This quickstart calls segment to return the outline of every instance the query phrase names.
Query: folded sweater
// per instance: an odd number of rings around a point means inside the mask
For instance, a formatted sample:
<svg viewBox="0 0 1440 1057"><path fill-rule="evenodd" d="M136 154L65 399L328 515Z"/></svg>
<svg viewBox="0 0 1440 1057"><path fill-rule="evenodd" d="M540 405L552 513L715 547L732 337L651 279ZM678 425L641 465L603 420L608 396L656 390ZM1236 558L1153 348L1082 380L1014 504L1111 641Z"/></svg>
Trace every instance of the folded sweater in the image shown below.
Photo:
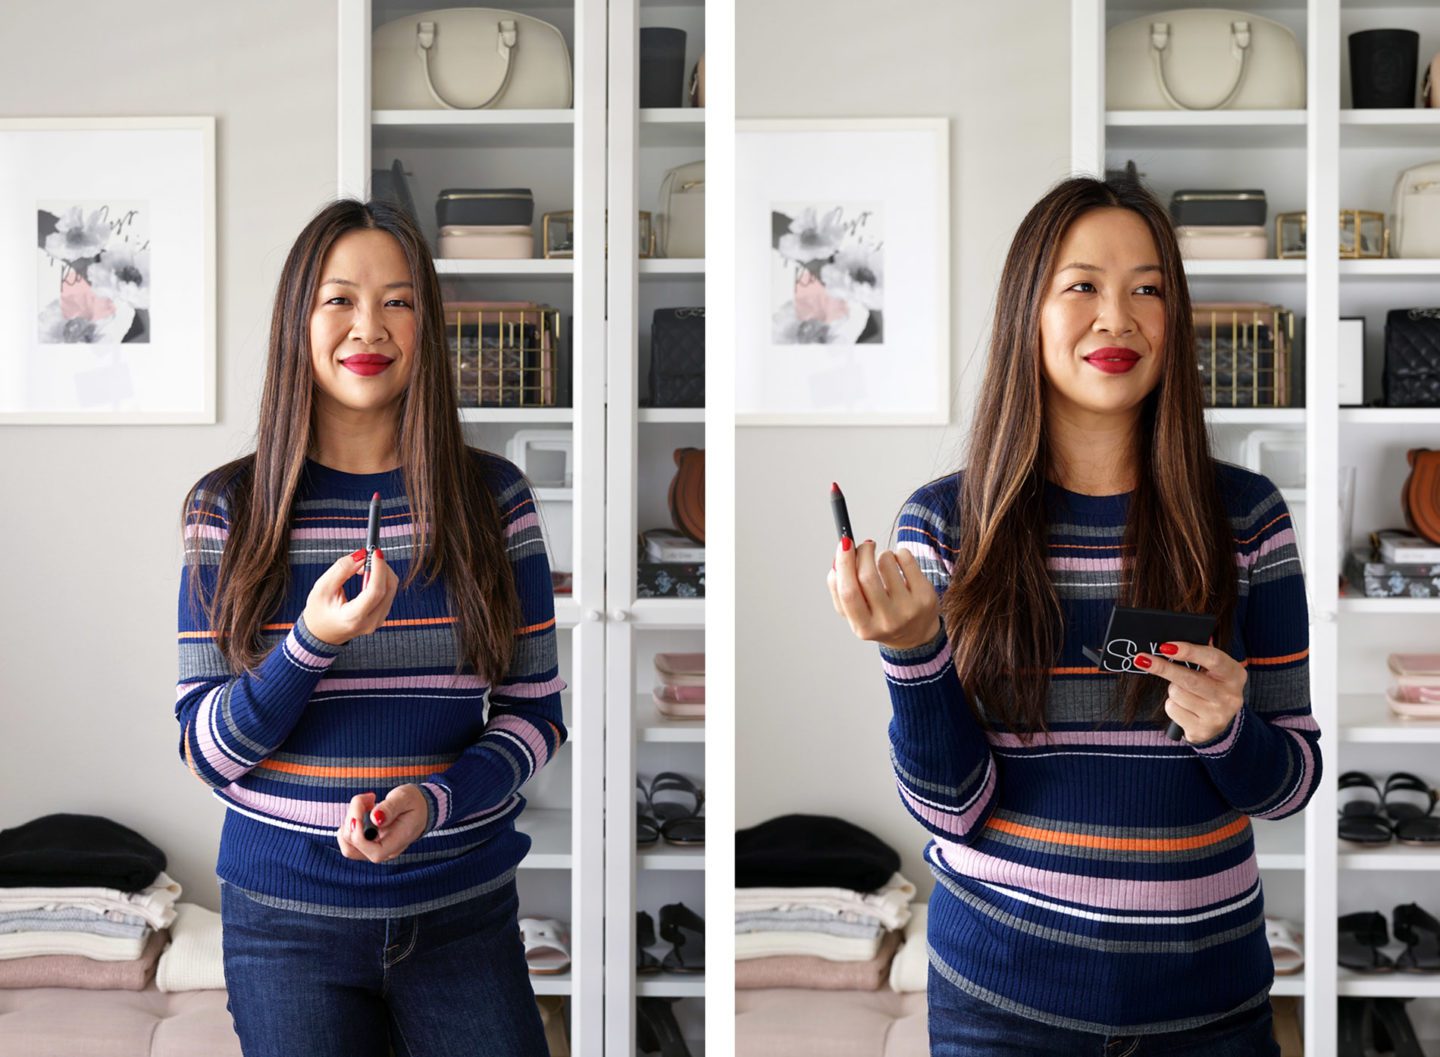
<svg viewBox="0 0 1440 1057"><path fill-rule="evenodd" d="M148 887L133 893L110 888L92 887L18 887L0 888L0 911L55 910L77 907L108 913L113 912L138 917L155 929L167 928L175 918L174 904L183 890L179 884L162 871Z"/></svg>
<svg viewBox="0 0 1440 1057"><path fill-rule="evenodd" d="M103 961L78 954L39 955L0 960L0 988L70 988L104 990L145 990L156 971L157 963L170 936L167 930L152 931L139 958L129 960Z"/></svg>
<svg viewBox="0 0 1440 1057"><path fill-rule="evenodd" d="M0 886L101 886L133 892L147 887L167 865L164 852L136 831L107 817L83 814L60 813L40 817L10 829L0 830Z"/></svg>

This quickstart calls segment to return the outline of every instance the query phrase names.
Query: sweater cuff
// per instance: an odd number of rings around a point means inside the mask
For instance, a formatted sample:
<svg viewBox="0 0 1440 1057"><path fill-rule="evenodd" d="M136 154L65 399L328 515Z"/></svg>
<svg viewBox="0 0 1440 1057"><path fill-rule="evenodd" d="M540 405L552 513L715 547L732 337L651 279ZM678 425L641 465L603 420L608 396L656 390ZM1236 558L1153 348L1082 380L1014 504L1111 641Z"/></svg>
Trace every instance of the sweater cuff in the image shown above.
<svg viewBox="0 0 1440 1057"><path fill-rule="evenodd" d="M1246 709L1242 706L1223 730L1213 737L1205 741L1189 743L1198 754L1214 757L1227 755L1233 748L1236 740L1243 728Z"/></svg>
<svg viewBox="0 0 1440 1057"><path fill-rule="evenodd" d="M427 816L425 826L421 836L427 835L440 826L446 819L447 812L444 807L449 804L449 797L446 790L436 782L422 782L417 785L427 804Z"/></svg>
<svg viewBox="0 0 1440 1057"><path fill-rule="evenodd" d="M342 651L343 645L333 645L318 638L306 625L302 614L297 616L292 629L291 637L294 643L314 655L317 659L316 666L327 666Z"/></svg>
<svg viewBox="0 0 1440 1057"><path fill-rule="evenodd" d="M889 664L900 666L909 666L923 664L938 655L946 646L948 641L944 626L942 621L940 628L930 641L921 645L904 649L893 649L879 643L879 649L882 660Z"/></svg>

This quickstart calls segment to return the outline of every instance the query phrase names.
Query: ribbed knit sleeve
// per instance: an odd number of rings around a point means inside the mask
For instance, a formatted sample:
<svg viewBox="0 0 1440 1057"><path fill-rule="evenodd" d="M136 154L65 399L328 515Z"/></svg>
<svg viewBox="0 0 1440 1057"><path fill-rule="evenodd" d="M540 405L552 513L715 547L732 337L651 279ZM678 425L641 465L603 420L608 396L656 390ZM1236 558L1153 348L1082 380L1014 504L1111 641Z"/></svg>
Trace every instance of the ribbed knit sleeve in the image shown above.
<svg viewBox="0 0 1440 1057"><path fill-rule="evenodd" d="M212 788L223 789L258 765L278 749L299 721L315 687L343 648L317 640L299 616L253 672L232 675L206 618L203 607L190 601L191 575L188 563L182 565L178 612L179 679L174 713L179 727L179 757L196 777ZM198 544L202 595L213 598L219 561L230 529L224 498L201 487L187 513L184 531L187 545Z"/></svg>
<svg viewBox="0 0 1440 1057"><path fill-rule="evenodd" d="M483 733L446 770L426 776L419 785L429 805L426 833L457 821L505 807L566 740L559 694L567 685L558 672L553 584L534 497L516 466L493 455L488 457L502 466L497 495L508 557L512 565L522 613L509 671L489 689L489 710Z"/></svg>
<svg viewBox="0 0 1440 1057"><path fill-rule="evenodd" d="M1311 712L1308 661L1308 609L1300 556L1290 513L1278 489L1267 479L1259 476L1246 513L1233 520L1240 577L1249 587L1242 633L1247 667L1244 705L1224 732L1194 747L1224 799L1239 812L1258 818L1280 819L1301 811L1313 795L1322 772L1319 728Z"/></svg>
<svg viewBox="0 0 1440 1057"><path fill-rule="evenodd" d="M950 644L943 626L932 642L905 651L879 647L893 711L890 727L891 761L901 798L908 811L929 831L949 841L968 844L979 838L998 801L995 763L982 728L972 715L954 667ZM949 583L955 549L949 530L954 477L949 487L925 486L913 494L901 509L896 538L897 546L911 551L939 595L944 593Z"/></svg>

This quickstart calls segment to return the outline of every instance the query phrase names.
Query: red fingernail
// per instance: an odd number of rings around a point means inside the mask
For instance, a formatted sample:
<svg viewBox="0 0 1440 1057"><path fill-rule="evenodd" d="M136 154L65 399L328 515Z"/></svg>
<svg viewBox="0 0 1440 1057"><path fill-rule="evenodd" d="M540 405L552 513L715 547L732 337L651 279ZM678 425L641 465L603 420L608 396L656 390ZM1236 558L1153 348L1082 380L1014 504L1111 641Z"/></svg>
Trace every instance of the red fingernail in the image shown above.
<svg viewBox="0 0 1440 1057"><path fill-rule="evenodd" d="M848 552L852 546L852 539L848 536L844 536L841 541L841 550Z"/></svg>
<svg viewBox="0 0 1440 1057"><path fill-rule="evenodd" d="M1137 666L1145 669L1149 669L1153 663L1150 658L1142 654L1135 657L1134 662Z"/></svg>
<svg viewBox="0 0 1440 1057"><path fill-rule="evenodd" d="M356 825L356 820L352 817L349 821L349 828L353 831Z"/></svg>
<svg viewBox="0 0 1440 1057"><path fill-rule="evenodd" d="M1166 655L1175 655L1178 651L1178 647L1172 643L1162 643L1159 647L1159 652Z"/></svg>
<svg viewBox="0 0 1440 1057"><path fill-rule="evenodd" d="M383 811L375 810L372 813L372 817L377 824L383 825L385 821L385 816Z"/></svg>
<svg viewBox="0 0 1440 1057"><path fill-rule="evenodd" d="M360 548L351 555L352 560L359 561L363 559L366 552L364 548Z"/></svg>

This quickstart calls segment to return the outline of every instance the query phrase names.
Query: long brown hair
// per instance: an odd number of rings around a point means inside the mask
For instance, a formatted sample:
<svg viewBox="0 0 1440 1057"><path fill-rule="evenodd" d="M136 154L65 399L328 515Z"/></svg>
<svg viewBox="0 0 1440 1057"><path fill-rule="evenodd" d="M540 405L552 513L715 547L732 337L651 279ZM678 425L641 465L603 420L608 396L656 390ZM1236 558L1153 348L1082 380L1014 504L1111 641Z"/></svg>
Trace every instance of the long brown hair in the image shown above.
<svg viewBox="0 0 1440 1057"><path fill-rule="evenodd" d="M292 506L311 445L313 381L309 325L321 265L335 240L353 230L384 230L400 242L413 283L416 318L415 352L410 381L400 402L397 442L412 519L412 559L400 590L426 571L426 586L444 574L450 610L456 616L457 676L467 660L492 682L507 670L521 613L511 565L505 556L502 517L487 469L493 461L477 459L465 442L445 346L443 303L433 262L423 235L407 213L386 203L341 199L327 205L306 225L291 248L281 271L271 322L268 358L254 452L217 468L190 489L182 507L182 522L191 517L200 490L224 497L230 534L221 556L214 595L201 600L217 644L234 673L253 670L262 659L261 624L283 601L290 575L288 559ZM199 535L186 542L192 605L201 597Z"/></svg>
<svg viewBox="0 0 1440 1057"><path fill-rule="evenodd" d="M1045 480L1059 477L1047 431L1040 331L1041 306L1063 236L1081 215L1103 206L1130 209L1147 223L1159 252L1165 303L1165 340L1159 381L1144 401L1134 441L1138 482L1131 498L1122 548L1130 563L1122 572L1118 604L1218 614L1216 646L1229 644L1238 590L1232 530L1211 451L1195 351L1190 298L1177 241L1166 209L1135 180L1102 181L1078 176L1059 183L1030 210L1014 236L1001 275L987 367L969 437L958 506L959 544L950 581L939 606L952 644L957 674L980 720L996 716L1027 742L1035 730L1044 730L1048 685L1064 634L1061 602L1047 572ZM1166 686L1161 679L1123 679L1124 723L1132 724L1145 706L1151 719L1161 716Z"/></svg>

